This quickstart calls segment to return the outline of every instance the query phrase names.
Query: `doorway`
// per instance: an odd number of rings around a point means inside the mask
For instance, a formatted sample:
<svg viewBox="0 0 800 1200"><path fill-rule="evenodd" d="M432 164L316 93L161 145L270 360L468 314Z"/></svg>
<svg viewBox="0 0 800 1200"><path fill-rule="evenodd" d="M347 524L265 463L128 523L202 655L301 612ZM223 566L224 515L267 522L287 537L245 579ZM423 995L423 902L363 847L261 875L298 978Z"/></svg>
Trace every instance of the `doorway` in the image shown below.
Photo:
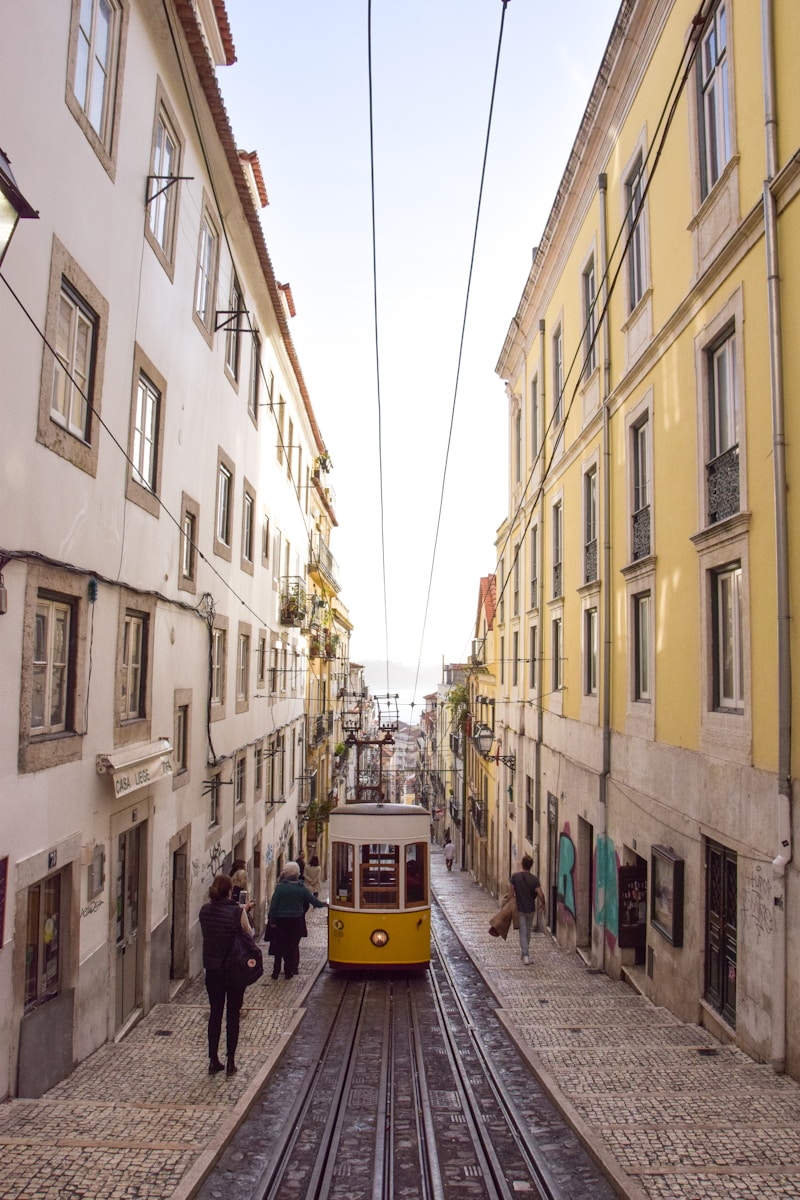
<svg viewBox="0 0 800 1200"><path fill-rule="evenodd" d="M547 877L549 888L547 917L551 933L555 936L557 928L558 894L558 798L549 791L547 795L548 823Z"/></svg>
<svg viewBox="0 0 800 1200"><path fill-rule="evenodd" d="M115 1030L119 1032L134 1014L141 1003L141 966L142 948L139 936L141 877L143 865L143 833L146 821L119 835L116 880L116 913L115 930L116 952Z"/></svg>
<svg viewBox="0 0 800 1200"><path fill-rule="evenodd" d="M705 999L733 1029L736 1023L737 977L737 874L738 866L736 853L709 840L706 845L706 990Z"/></svg>
<svg viewBox="0 0 800 1200"><path fill-rule="evenodd" d="M188 974L188 894L187 843L183 843L172 852L171 923L170 928L170 980L172 984L182 981Z"/></svg>

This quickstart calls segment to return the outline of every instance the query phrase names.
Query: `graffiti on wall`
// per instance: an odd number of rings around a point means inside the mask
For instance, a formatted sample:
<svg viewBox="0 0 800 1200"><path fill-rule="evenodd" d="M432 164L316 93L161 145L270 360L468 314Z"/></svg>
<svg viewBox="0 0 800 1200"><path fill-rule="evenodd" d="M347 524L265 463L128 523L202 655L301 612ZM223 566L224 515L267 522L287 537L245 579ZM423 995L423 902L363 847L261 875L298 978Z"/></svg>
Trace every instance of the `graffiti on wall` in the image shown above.
<svg viewBox="0 0 800 1200"><path fill-rule="evenodd" d="M607 835L599 835L596 841L595 852L595 883L594 910L596 923L604 927L607 943L611 949L615 948L619 930L618 869L619 863L613 842Z"/></svg>
<svg viewBox="0 0 800 1200"><path fill-rule="evenodd" d="M743 928L748 926L755 931L757 941L763 936L770 937L774 929L771 874L760 862L751 866L744 880L742 919Z"/></svg>
<svg viewBox="0 0 800 1200"><path fill-rule="evenodd" d="M222 869L225 860L226 854L219 840L210 849L208 863L212 878L218 874Z"/></svg>
<svg viewBox="0 0 800 1200"><path fill-rule="evenodd" d="M576 899L575 878L576 856L575 846L570 834L569 824L565 824L559 840L557 892L559 904L575 919L576 915Z"/></svg>

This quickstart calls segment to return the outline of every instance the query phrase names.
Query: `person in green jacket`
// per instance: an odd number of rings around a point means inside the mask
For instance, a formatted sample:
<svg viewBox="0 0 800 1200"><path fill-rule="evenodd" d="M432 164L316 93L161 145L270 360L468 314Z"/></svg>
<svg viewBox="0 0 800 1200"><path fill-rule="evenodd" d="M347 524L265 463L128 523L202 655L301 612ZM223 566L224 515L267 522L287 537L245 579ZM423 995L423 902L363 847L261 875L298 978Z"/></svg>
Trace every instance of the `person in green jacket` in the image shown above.
<svg viewBox="0 0 800 1200"><path fill-rule="evenodd" d="M270 931L270 954L274 956L272 979L278 979L283 962L285 978L290 979L298 973L299 963L299 943L301 938L307 935L305 913L310 905L317 908L326 908L327 904L308 890L300 879L300 868L296 862L288 862L283 870L270 902L267 925Z"/></svg>

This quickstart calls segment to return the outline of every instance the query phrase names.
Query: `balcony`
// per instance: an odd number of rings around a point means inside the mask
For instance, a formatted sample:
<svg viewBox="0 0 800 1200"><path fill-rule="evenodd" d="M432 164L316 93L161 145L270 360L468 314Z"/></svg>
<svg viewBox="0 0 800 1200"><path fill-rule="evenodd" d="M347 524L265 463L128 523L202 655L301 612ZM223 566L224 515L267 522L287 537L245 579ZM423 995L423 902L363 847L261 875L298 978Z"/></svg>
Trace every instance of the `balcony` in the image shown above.
<svg viewBox="0 0 800 1200"><path fill-rule="evenodd" d="M318 536L311 548L311 560L309 564L309 573L321 576L337 593L340 589L338 565L330 550L324 538Z"/></svg>
<svg viewBox="0 0 800 1200"><path fill-rule="evenodd" d="M485 665L485 638L472 639L471 664L474 666L480 666Z"/></svg>
<svg viewBox="0 0 800 1200"><path fill-rule="evenodd" d="M651 552L650 521L650 506L646 505L634 513L632 521L633 561L638 561L649 556Z"/></svg>
<svg viewBox="0 0 800 1200"><path fill-rule="evenodd" d="M708 524L714 524L740 512L740 489L739 450L738 445L734 445L706 465L707 483L707 516Z"/></svg>
<svg viewBox="0 0 800 1200"><path fill-rule="evenodd" d="M288 576L281 579L280 600L280 621L283 626L302 627L306 621L307 597L304 578Z"/></svg>
<svg viewBox="0 0 800 1200"><path fill-rule="evenodd" d="M337 657L340 638L338 634L334 633L329 629L311 625L309 632L309 657L331 661Z"/></svg>

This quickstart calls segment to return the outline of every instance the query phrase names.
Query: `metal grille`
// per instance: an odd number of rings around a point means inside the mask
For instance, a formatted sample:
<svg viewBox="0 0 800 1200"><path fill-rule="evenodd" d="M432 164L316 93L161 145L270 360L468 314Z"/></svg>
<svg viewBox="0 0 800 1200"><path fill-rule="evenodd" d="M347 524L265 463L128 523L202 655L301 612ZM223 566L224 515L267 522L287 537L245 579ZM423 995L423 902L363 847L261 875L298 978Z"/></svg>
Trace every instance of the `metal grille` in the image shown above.
<svg viewBox="0 0 800 1200"><path fill-rule="evenodd" d="M651 551L650 522L650 506L648 505L635 512L633 516L633 560L637 561L649 555Z"/></svg>
<svg viewBox="0 0 800 1200"><path fill-rule="evenodd" d="M707 515L709 524L714 524L740 511L739 445L735 445L707 464Z"/></svg>

